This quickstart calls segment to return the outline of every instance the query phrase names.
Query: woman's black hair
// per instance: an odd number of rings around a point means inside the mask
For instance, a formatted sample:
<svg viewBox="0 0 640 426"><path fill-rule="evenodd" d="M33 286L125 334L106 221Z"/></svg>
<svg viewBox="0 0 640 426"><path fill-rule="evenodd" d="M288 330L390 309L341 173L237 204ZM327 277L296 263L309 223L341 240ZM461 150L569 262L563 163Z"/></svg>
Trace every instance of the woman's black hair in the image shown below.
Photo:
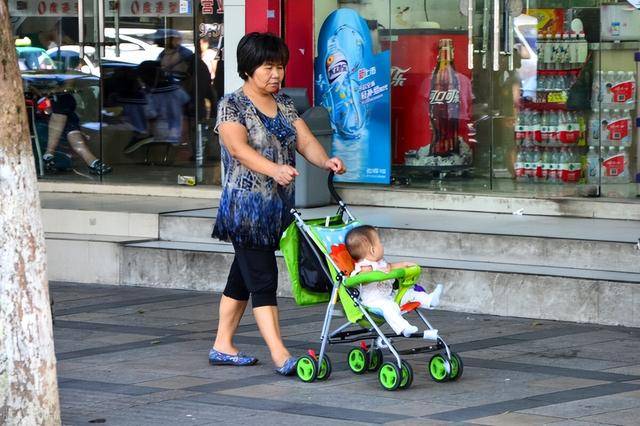
<svg viewBox="0 0 640 426"><path fill-rule="evenodd" d="M266 63L271 63L286 66L289 59L289 51L282 38L270 33L264 33L252 32L244 36L240 41L237 48L237 52L238 74L243 80L247 80L254 73L257 68Z"/></svg>

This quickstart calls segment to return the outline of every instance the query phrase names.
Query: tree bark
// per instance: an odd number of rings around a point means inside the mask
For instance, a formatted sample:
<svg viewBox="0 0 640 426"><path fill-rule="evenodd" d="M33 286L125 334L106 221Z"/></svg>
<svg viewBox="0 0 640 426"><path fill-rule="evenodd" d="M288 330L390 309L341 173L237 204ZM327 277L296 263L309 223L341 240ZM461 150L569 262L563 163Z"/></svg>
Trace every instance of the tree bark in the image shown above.
<svg viewBox="0 0 640 426"><path fill-rule="evenodd" d="M46 271L45 246L34 160L31 148L21 77L18 69L16 53L10 28L7 0L0 0L0 362L0 425L60 425L60 417L55 358Z"/></svg>

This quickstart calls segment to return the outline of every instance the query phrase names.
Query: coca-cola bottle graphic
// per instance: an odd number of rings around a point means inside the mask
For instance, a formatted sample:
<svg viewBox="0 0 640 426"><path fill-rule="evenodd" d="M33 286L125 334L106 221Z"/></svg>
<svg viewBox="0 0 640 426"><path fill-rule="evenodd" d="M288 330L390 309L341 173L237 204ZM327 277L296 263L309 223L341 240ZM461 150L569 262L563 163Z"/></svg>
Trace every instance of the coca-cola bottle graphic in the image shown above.
<svg viewBox="0 0 640 426"><path fill-rule="evenodd" d="M355 139L361 136L361 131L366 122L364 108L360 100L358 83L351 78L350 73L355 70L356 64L350 64L339 43L337 33L329 40L325 64L327 80L329 86L323 98L323 105L327 108L338 133L346 139Z"/></svg>
<svg viewBox="0 0 640 426"><path fill-rule="evenodd" d="M446 156L459 153L459 142L458 137L460 105L460 89L458 77L453 64L454 47L452 39L440 39L439 44L438 62L431 77L431 87L429 95L429 103L430 123L432 130L432 139L429 149L429 156Z"/></svg>

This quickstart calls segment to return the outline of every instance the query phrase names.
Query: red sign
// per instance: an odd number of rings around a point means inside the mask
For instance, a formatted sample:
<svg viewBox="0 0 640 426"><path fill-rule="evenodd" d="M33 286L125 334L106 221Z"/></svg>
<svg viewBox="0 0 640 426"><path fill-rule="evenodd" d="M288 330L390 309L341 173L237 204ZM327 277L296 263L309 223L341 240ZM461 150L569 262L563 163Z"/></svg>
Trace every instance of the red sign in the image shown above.
<svg viewBox="0 0 640 426"><path fill-rule="evenodd" d="M201 0L200 4L202 9L202 14L209 15L214 14L215 4L217 3L218 7L215 13L219 14L223 14L223 0Z"/></svg>

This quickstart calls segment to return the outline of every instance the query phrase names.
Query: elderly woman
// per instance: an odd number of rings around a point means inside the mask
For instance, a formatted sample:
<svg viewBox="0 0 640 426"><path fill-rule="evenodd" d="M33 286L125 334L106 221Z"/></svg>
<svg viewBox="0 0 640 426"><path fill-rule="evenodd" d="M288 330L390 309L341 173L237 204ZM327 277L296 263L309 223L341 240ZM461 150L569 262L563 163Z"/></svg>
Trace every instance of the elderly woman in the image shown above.
<svg viewBox="0 0 640 426"><path fill-rule="evenodd" d="M216 129L220 136L225 174L219 208L212 236L233 243L235 255L219 307L219 319L216 338L209 355L211 365L252 365L258 362L256 358L238 351L232 340L250 298L257 325L269 349L278 374L289 375L294 372L297 359L291 355L283 343L280 331L276 295L278 274L275 253L282 232L291 221L289 210L294 202L295 156L296 150L315 166L341 173L345 171L342 161L337 158L330 158L297 113L290 98L279 93L289 55L288 49L281 39L271 34L251 33L242 37L237 49L238 74L245 81L241 89L224 97L219 101Z"/></svg>

